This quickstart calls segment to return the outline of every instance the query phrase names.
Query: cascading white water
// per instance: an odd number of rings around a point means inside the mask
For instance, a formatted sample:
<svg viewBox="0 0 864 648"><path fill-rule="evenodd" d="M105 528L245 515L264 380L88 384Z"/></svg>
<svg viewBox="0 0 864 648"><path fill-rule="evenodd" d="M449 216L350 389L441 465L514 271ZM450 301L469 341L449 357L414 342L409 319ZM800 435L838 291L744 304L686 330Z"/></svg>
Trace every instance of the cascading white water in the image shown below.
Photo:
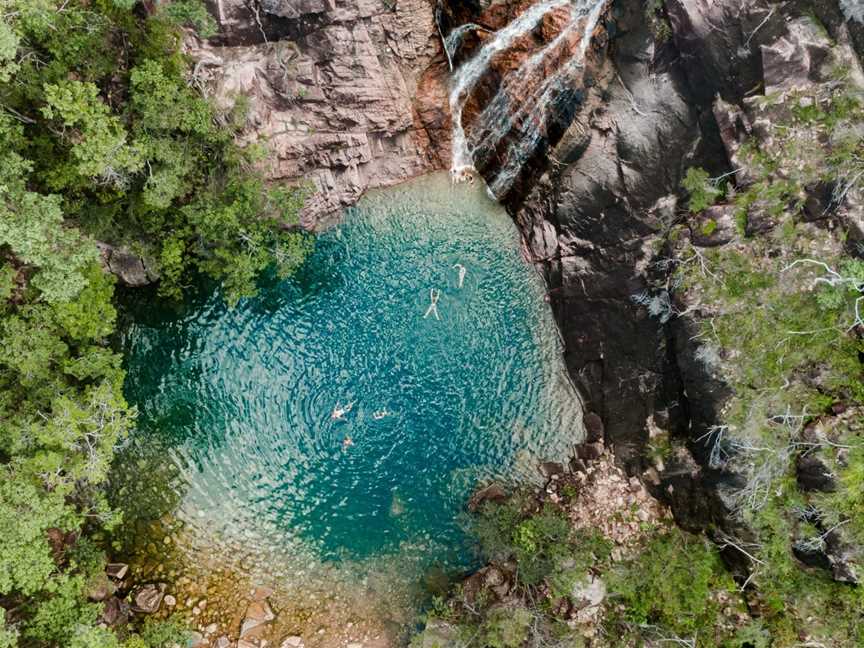
<svg viewBox="0 0 864 648"><path fill-rule="evenodd" d="M451 171L454 181L464 179L473 172L475 153L491 150L510 131L514 124L521 124L520 137L508 146L504 164L489 188L494 197L502 196L540 140L545 111L558 92L569 80L570 75L583 66L592 36L608 0L545 0L534 5L489 39L473 57L456 70L450 97L450 104L453 121L453 152ZM462 122L462 111L470 92L486 71L494 56L512 45L517 39L533 30L547 13L570 5L570 19L557 36L541 48L503 79L498 91L478 117L470 140L466 135ZM582 31L579 52L553 73L543 76L537 87L522 95L518 106L512 106L513 88L525 88L526 82L536 77L538 71L581 26Z"/></svg>
<svg viewBox="0 0 864 648"><path fill-rule="evenodd" d="M451 174L456 181L473 171L473 158L468 146L462 124L462 110L468 94L487 69L494 55L506 49L519 37L534 29L548 11L567 5L572 0L544 0L530 8L498 32L483 45L474 57L462 64L456 71L449 99L453 123Z"/></svg>
<svg viewBox="0 0 864 648"><path fill-rule="evenodd" d="M484 29L478 25L473 23L470 23L459 26L451 31L444 40L444 47L448 56L451 61L456 55L465 35L472 31Z"/></svg>
<svg viewBox="0 0 864 648"><path fill-rule="evenodd" d="M505 162L489 186L490 193L496 198L501 196L509 188L522 166L541 139L543 118L549 105L563 84L566 84L571 74L583 66L592 35L606 4L606 0L595 1L585 21L578 56L571 58L568 62L558 73L544 80L539 98L531 102L523 102L518 114L519 118L531 112L539 115L540 119L524 121L525 126L522 131L520 139L508 148Z"/></svg>
<svg viewBox="0 0 864 648"><path fill-rule="evenodd" d="M553 40L533 54L521 64L517 71L504 78L495 96L483 110L477 119L477 126L469 142L470 150L475 154L486 146L494 145L506 134L518 116L530 113L539 97L558 75L543 76L540 80L541 84L526 95L524 91L525 85L536 78L538 69L577 29L585 11L573 11L567 24ZM515 86L523 89L519 94L526 99L514 110L511 98Z"/></svg>

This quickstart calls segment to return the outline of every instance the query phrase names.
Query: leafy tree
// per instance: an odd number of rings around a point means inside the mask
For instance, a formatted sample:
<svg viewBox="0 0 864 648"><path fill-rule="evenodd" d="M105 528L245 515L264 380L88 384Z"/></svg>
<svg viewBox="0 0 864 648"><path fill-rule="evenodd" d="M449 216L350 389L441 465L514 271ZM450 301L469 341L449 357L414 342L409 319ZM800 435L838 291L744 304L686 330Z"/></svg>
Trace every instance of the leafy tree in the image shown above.
<svg viewBox="0 0 864 648"><path fill-rule="evenodd" d="M6 614L4 609L0 606L0 648L15 648L17 645L18 634L17 630L6 625L5 618Z"/></svg>
<svg viewBox="0 0 864 648"><path fill-rule="evenodd" d="M127 187L131 176L144 166L139 152L127 143L128 136L119 118L111 114L109 108L101 99L96 84L67 80L59 84L45 84L45 99L47 103L41 113L48 119L56 122L56 127L61 128L61 141L71 142L70 150L75 161L75 169L80 175L95 179L100 182L122 188Z"/></svg>
<svg viewBox="0 0 864 648"><path fill-rule="evenodd" d="M293 229L305 195L301 189L271 190L256 171L257 147L238 148L230 115L223 115L185 82L188 65L180 50L180 27L213 28L213 22L198 0L160 3L153 14L133 9L133 0L0 0L4 20L0 24L0 530L0 648L18 645L83 648L120 648L120 638L97 624L102 607L86 600L87 585L104 567L104 557L89 538L94 530L109 530L117 519L101 492L116 446L134 425L135 413L124 400L121 358L107 344L115 329L114 280L102 267L96 240L132 247L159 265L161 294L178 298L195 272L220 280L230 301L254 292L258 274L271 264L284 273L294 270L310 249L310 239ZM152 623L127 639L128 648L162 648L184 638L177 624Z"/></svg>
<svg viewBox="0 0 864 648"><path fill-rule="evenodd" d="M734 583L722 563L716 548L705 539L674 530L653 537L639 557L630 562L620 566L610 574L608 586L623 610L623 620L638 627L643 626L659 627L683 637L688 637L714 627L721 607L716 592L735 591Z"/></svg>

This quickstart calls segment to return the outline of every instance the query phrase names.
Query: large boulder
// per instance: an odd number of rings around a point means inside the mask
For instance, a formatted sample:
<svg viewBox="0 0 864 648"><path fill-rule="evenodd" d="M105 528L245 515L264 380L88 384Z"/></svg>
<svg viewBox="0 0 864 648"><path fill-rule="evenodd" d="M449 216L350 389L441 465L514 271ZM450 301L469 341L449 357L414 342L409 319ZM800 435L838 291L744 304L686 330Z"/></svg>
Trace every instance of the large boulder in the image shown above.
<svg viewBox="0 0 864 648"><path fill-rule="evenodd" d="M487 503L500 503L506 501L508 494L506 490L498 483L493 483L476 491L469 500L467 507L470 513L477 513Z"/></svg>
<svg viewBox="0 0 864 648"><path fill-rule="evenodd" d="M122 625L126 624L129 620L130 614L130 606L127 602L122 600L115 596L112 596L103 603L103 609L100 617L100 621L110 627Z"/></svg>
<svg viewBox="0 0 864 648"><path fill-rule="evenodd" d="M122 284L129 287L141 287L152 283L158 279L158 274L152 262L124 247L116 247L106 243L100 242L96 244L99 249L103 266L106 270L115 275Z"/></svg>
<svg viewBox="0 0 864 648"><path fill-rule="evenodd" d="M162 583L157 584L147 584L140 586L133 590L132 595L132 604L131 609L135 612L146 614L152 614L158 612L164 598L166 586Z"/></svg>
<svg viewBox="0 0 864 648"><path fill-rule="evenodd" d="M665 4L671 24L675 44L685 63L684 67L697 101L708 105L718 93L724 100L738 103L747 94L760 88L762 81L762 63L759 48L762 43L772 41L783 30L784 18L770 3L742 2L738 0L667 0Z"/></svg>

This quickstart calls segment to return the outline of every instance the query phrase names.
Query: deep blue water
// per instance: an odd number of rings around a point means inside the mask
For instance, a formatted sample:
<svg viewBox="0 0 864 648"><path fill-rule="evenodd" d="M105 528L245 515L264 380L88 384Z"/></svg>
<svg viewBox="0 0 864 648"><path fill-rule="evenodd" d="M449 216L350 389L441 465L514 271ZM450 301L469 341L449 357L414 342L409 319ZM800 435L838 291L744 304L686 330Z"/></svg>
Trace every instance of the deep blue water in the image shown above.
<svg viewBox="0 0 864 648"><path fill-rule="evenodd" d="M471 557L456 517L476 484L487 478L534 474L537 458L560 455L578 435L579 404L564 377L557 337L538 277L520 256L518 236L509 218L476 187L450 187L445 175L435 175L392 189L374 192L346 215L344 223L320 237L313 255L297 277L265 285L259 295L230 310L216 291L200 295L180 309L133 305L122 342L128 359L127 397L140 411L135 444L169 446L166 458L180 473L172 487L180 499L176 514L193 529L196 540L217 550L286 553L298 560L361 561L381 555L415 551L425 563L465 564ZM432 289L439 291L438 315L425 317ZM354 403L341 421L331 418L335 406ZM455 263L466 267L463 286Z"/></svg>

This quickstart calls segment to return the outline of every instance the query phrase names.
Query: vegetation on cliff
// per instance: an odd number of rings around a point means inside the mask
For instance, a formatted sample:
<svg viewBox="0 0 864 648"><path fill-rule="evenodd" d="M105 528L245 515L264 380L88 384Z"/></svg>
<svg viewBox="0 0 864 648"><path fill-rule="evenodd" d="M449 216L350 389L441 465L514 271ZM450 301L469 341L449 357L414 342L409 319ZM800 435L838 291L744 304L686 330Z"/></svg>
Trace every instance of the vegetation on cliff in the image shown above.
<svg viewBox="0 0 864 648"><path fill-rule="evenodd" d="M731 199L740 239L735 243L703 252L692 246L681 251L682 258L700 256L700 262L680 266L677 282L682 301L700 310L702 356L709 371L717 372L734 390L718 421L700 442L709 454L710 467L739 474L743 484L736 494L735 511L753 536L728 540L750 555L747 585L756 597L750 603L758 610L777 645L792 645L802 634L840 646L861 643L863 598L852 566L858 561L843 545L861 546L864 519L859 490L862 469L860 407L864 393L860 309L864 268L848 232L825 229L829 215L862 172L862 137L851 125L864 123L861 100L849 92L835 92L815 97L788 96L783 99L785 118L770 126L781 150L751 144L744 150L752 180ZM825 204L805 203L819 185L831 187Z"/></svg>
<svg viewBox="0 0 864 648"><path fill-rule="evenodd" d="M859 225L839 215L864 175L864 105L859 87L848 80L848 70L837 68L824 86L754 98L753 110L762 116L757 131L739 149L740 177L722 189L701 170L687 174L691 216L688 229L697 235L673 242L674 257L682 260L671 282L676 310L698 324L698 356L708 374L731 387L732 397L724 402L717 421L691 444L707 457L706 469L730 476L739 484L730 503L739 530L714 529L720 544L743 559L748 567L738 574L752 613L759 616L774 645L794 645L805 638L831 645L859 645L863 640L864 596L858 583L864 520L861 497L862 453L862 404L864 385L861 307L864 278Z"/></svg>
<svg viewBox="0 0 864 648"><path fill-rule="evenodd" d="M488 567L455 588L446 599L439 599L428 615L426 630L414 639L415 645L430 648L465 645L493 648L519 648L523 646L575 647L592 645L631 646L680 642L684 645L735 647L769 645L750 642L762 627L749 621L744 603L716 548L708 539L681 531L667 520L648 516L636 517L636 505L604 503L603 512L628 530L625 535L579 524L571 518L587 505L581 496L587 489L598 488L567 476L563 481L551 482L539 493L518 492L503 502L486 502L478 511L473 525ZM698 643L687 643L698 636Z"/></svg>
<svg viewBox="0 0 864 648"><path fill-rule="evenodd" d="M631 299L665 327L665 352L698 390L675 393L683 402L664 402L665 420L652 421L645 457L655 494L670 502L678 520L698 536L661 523L645 531L639 546L619 560L601 550L608 538L560 532L548 520L567 515L568 501L548 503L550 484L537 495L545 505L489 505L481 514L479 537L489 564L515 576L516 586L506 601L494 597L495 581L488 582L486 599L462 586L434 610L427 631L416 640L427 648L461 644L495 647L588 645L726 647L856 646L864 644L864 594L860 582L864 542L864 369L864 272L860 194L864 172L864 101L859 79L826 47L817 82L797 78L733 107L719 99L713 107L734 170L714 178L702 168L689 168L681 184L688 209L672 213L654 243L657 285ZM572 563L604 584L605 595L593 602L584 581L557 588ZM591 627L581 624L573 609L602 608ZM522 566L540 563L545 567L537 582L521 578ZM543 528L543 542L522 543L523 529ZM508 544L508 550L489 549L488 537ZM663 18L655 3L648 3L649 15Z"/></svg>
<svg viewBox="0 0 864 648"><path fill-rule="evenodd" d="M189 0L152 15L127 0L3 0L0 30L0 428L0 646L50 646L108 648L122 642L128 647L161 646L178 633L169 626L148 626L142 634L123 638L98 624L102 606L87 599L105 559L95 537L119 523L119 513L109 508L101 491L115 448L134 423L135 413L123 399L121 358L107 346L115 325L114 278L103 270L96 240L127 247L144 256L161 277L160 293L176 298L196 271L220 280L230 301L254 291L256 275L272 262L288 272L301 261L309 245L306 237L283 228L296 220L302 193L269 191L254 171L255 150L236 147L232 125L241 115L220 113L185 82L186 63L180 51L180 22L205 26L201 4Z"/></svg>

